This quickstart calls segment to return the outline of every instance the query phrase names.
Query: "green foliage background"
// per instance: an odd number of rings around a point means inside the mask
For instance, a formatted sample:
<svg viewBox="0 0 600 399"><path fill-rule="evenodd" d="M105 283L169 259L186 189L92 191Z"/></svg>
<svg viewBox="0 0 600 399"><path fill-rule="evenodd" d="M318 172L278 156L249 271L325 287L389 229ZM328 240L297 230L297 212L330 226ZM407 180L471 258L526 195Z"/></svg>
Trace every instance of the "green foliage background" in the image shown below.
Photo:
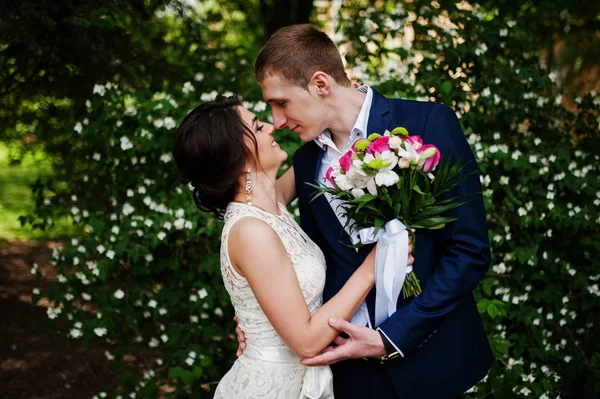
<svg viewBox="0 0 600 399"><path fill-rule="evenodd" d="M548 34L556 40L574 40L568 32L584 36L589 19L582 18L599 10L569 6L567 2L528 2L519 8L501 0L475 4L426 1L335 2L340 9L318 6L313 12L313 21L334 27L335 36L355 79L368 83L388 96L443 102L455 108L481 168L493 256L491 269L475 294L497 359L488 376L468 393L471 397L596 397L600 391L600 351L597 339L600 272L598 142L600 97L594 92L574 99L574 107L566 108L561 99L568 72L545 59ZM54 221L69 216L83 233L71 239L53 258L60 280L51 287L49 318L67 322L59 331L67 338L105 346L119 378L105 392L111 397L155 397L161 394L174 397L210 397L216 382L230 366L235 353L231 305L221 282L219 267L220 223L195 209L187 183L180 180L170 155L177 123L198 103L232 91L244 96L246 106L268 121L269 112L251 75L253 59L268 28L255 28L242 9L207 1L193 11L150 13L169 29L155 33L159 42L169 42L161 55L178 70L167 77L156 71L139 81L114 71L88 83L85 97L72 96L64 105L70 116L56 119L50 131L59 131L62 138L54 174L35 185L36 211L23 220L40 229L50 228ZM278 141L291 155L300 142L289 132L281 132ZM32 121L23 132L42 129ZM33 110L46 100L32 97ZM578 65L585 65L587 58L583 54ZM203 41L187 40L197 34Z"/></svg>

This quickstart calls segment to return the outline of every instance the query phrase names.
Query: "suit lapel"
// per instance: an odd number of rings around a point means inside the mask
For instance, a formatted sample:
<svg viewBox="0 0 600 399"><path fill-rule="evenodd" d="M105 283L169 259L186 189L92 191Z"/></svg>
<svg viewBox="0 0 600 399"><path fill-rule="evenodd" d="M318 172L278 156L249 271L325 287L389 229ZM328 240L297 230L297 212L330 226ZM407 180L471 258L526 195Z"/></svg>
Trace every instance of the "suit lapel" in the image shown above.
<svg viewBox="0 0 600 399"><path fill-rule="evenodd" d="M385 131L389 129L390 119L389 107L388 100L382 95L373 89L373 98L369 116L369 119L367 127L367 136L372 133L378 133L383 135Z"/></svg>

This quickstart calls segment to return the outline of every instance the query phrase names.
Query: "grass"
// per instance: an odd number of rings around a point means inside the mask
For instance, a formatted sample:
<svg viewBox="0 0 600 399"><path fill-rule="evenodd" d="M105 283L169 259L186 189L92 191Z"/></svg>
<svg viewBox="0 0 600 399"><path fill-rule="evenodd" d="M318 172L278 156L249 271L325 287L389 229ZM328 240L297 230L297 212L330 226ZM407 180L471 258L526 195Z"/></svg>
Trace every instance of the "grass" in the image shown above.
<svg viewBox="0 0 600 399"><path fill-rule="evenodd" d="M45 231L35 230L28 226L22 227L18 217L30 213L34 210L34 202L32 197L31 186L39 177L50 176L53 172L51 158L43 152L30 153L25 156L19 165L10 165L9 149L4 143L0 143L0 241L20 240L43 241L66 238L76 233L69 219L55 220L55 224L52 229Z"/></svg>

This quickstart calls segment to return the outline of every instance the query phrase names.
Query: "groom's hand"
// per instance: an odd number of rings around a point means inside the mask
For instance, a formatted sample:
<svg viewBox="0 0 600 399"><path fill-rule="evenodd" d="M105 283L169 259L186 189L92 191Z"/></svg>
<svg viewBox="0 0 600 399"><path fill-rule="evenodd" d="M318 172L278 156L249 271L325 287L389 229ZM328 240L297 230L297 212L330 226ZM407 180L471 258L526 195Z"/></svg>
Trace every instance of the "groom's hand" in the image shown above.
<svg viewBox="0 0 600 399"><path fill-rule="evenodd" d="M350 337L346 339L339 337L333 342L338 346L328 347L321 354L311 358L302 359L301 364L309 366L329 365L337 362L343 360L368 357L379 357L386 354L385 348L380 335L377 331L369 328L356 326L342 319L331 317L329 321L330 326L341 332L345 333Z"/></svg>
<svg viewBox="0 0 600 399"><path fill-rule="evenodd" d="M236 317L235 315L234 320L236 323L236 329L235 329L237 337L238 343L238 348L236 354L237 357L240 357L243 353L246 347L246 340L244 332L240 329L237 316Z"/></svg>

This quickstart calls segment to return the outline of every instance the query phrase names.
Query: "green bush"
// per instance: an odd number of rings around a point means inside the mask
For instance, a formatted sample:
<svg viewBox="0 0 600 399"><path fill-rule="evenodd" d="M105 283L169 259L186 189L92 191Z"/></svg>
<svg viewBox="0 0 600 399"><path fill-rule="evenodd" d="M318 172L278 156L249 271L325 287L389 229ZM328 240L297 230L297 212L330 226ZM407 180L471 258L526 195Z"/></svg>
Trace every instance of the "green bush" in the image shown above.
<svg viewBox="0 0 600 399"><path fill-rule="evenodd" d="M532 394L538 397L595 397L600 390L600 350L597 341L600 267L600 196L598 176L598 118L600 99L595 92L576 101L577 108L571 111L560 105L560 75L545 71L533 49L528 47L517 22L480 7L433 6L407 1L402 9L385 0L375 7L342 7L337 25L343 51L361 67L355 69L356 77L390 96L444 102L456 109L480 165L493 252L492 267L477 291L478 302L497 360L487 378L471 390L473 397L495 396L501 398ZM233 314L220 276L218 255L221 223L194 208L188 186L180 180L170 154L177 124L194 105L231 89L253 101L246 104L262 118L269 116L256 85L234 78L251 74L252 55L243 55L232 60L207 60L203 74L174 93L153 93L146 90L126 91L111 85L97 85L88 104L89 115L75 126L72 156L65 160L56 178L39 185L35 192L38 206L28 222L46 227L54 218L69 214L85 232L54 253L53 263L59 271L59 281L51 287L49 317L67 320L69 327L60 331L71 339L104 344L118 374L118 385L106 388L110 395L156 397L161 385L175 397L206 395L234 360ZM290 154L300 144L288 131L278 141ZM411 31L415 33L413 47L405 46Z"/></svg>

